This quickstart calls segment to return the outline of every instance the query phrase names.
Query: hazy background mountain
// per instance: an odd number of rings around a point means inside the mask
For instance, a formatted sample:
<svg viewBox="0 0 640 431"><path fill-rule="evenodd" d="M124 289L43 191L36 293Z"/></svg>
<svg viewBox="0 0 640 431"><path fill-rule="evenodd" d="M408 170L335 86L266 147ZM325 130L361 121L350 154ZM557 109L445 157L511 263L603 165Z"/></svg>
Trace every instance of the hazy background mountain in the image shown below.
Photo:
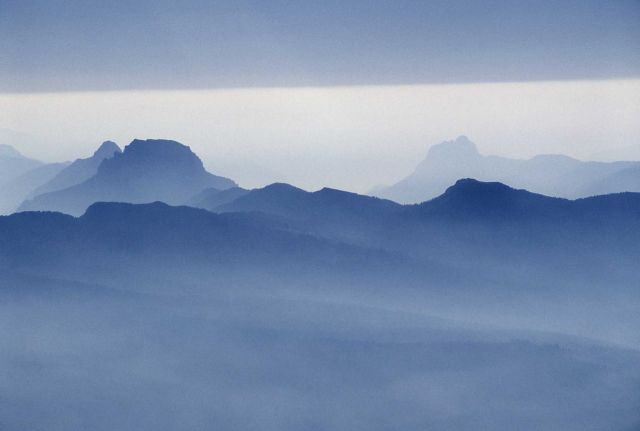
<svg viewBox="0 0 640 431"><path fill-rule="evenodd" d="M43 163L39 161L25 157L18 151L10 145L0 145L0 214L8 214L14 212L23 200L29 197L33 190L50 180L68 165L65 163Z"/></svg>
<svg viewBox="0 0 640 431"><path fill-rule="evenodd" d="M233 201L239 197L240 197L250 192L249 191L240 187L233 187L228 189L222 190L215 188L208 188L193 196L190 200L185 203L188 205L197 208L212 210L222 205Z"/></svg>
<svg viewBox="0 0 640 431"><path fill-rule="evenodd" d="M19 210L49 210L80 215L94 202L103 201L132 202L136 203L162 201L172 204L181 204L204 189L212 187L223 190L237 185L232 180L214 175L205 170L201 161L188 147L174 141L164 140L135 140L124 148L122 153L114 152L112 158L106 158L101 162L95 175L82 183L57 191L42 194L22 204Z"/></svg>
<svg viewBox="0 0 640 431"><path fill-rule="evenodd" d="M484 181L498 181L517 188L521 188L551 196L574 198L627 191L640 192L640 177L636 176L636 169L640 166L640 162L585 162L561 155L540 155L527 160L513 159L496 156L486 156L479 153L474 143L464 136L460 136L456 140L443 142L430 148L426 159L419 164L413 173L396 184L386 187L378 187L370 192L374 195L402 202L412 203L421 202L437 196L458 179L469 177Z"/></svg>
<svg viewBox="0 0 640 431"><path fill-rule="evenodd" d="M113 157L115 153L120 153L121 149L113 141L104 141L91 157L81 159L77 159L46 183L34 189L29 198L32 198L38 195L64 189L81 183L91 178L97 173L99 165L106 159Z"/></svg>
<svg viewBox="0 0 640 431"><path fill-rule="evenodd" d="M36 167L40 166L42 162L25 157L17 150L12 146L5 144L0 144L0 184L3 184L28 171Z"/></svg>

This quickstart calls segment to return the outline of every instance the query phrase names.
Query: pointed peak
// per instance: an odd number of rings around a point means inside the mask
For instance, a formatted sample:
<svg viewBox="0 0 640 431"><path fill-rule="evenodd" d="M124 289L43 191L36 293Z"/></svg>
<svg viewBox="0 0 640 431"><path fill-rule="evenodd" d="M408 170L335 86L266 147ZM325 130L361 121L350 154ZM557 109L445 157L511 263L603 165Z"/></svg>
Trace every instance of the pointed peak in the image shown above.
<svg viewBox="0 0 640 431"><path fill-rule="evenodd" d="M94 152L93 157L103 158L107 158L112 156L116 153L120 153L121 151L120 147L113 141L107 140L101 144L99 148Z"/></svg>

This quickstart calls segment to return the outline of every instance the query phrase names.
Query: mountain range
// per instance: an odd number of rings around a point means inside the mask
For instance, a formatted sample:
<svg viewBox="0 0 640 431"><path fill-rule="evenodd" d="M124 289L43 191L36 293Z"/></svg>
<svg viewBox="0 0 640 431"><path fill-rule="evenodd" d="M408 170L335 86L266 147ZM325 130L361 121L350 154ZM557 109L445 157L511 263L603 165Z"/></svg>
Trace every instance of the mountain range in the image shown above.
<svg viewBox="0 0 640 431"><path fill-rule="evenodd" d="M379 187L371 191L372 195L407 203L417 203L436 197L457 180L461 178L473 178L483 181L494 181L550 196L563 197L572 199L603 194L631 191L640 192L640 162L584 162L562 155L541 155L525 160L480 154L474 143L463 135L452 141L447 141L431 147L426 158L418 165L413 173L397 183L387 187Z"/></svg>
<svg viewBox="0 0 640 431"><path fill-rule="evenodd" d="M93 203L80 219L56 213L21 212L0 220L0 255L8 271L28 271L41 276L70 277L78 281L117 285L123 278L172 280L181 285L195 278L218 284L250 285L270 278L278 286L347 285L356 290L395 285L399 292L419 291L450 304L450 296L466 294L489 306L493 297L523 298L533 294L537 301L579 300L593 305L605 298L623 298L634 304L640 294L631 287L640 285L640 193L622 193L575 200L549 197L495 183L467 179L459 181L438 198L416 205L401 205L390 201L332 189L308 192L286 184L274 184L257 190L227 189L239 196L206 210L155 203L145 205Z"/></svg>
<svg viewBox="0 0 640 431"><path fill-rule="evenodd" d="M640 193L626 192L574 199L548 196L494 181L457 177L435 197L413 205L330 188L310 192L282 182L250 190L206 171L198 157L185 145L165 140L135 140L121 151L115 143L105 142L92 157L59 166L38 164L20 175L48 171L48 180L33 186L21 208L34 209L0 217L0 370L0 428L36 430L243 429L357 429L512 430L561 429L571 431L636 429L640 354ZM635 174L632 165L612 176L621 185Z"/></svg>

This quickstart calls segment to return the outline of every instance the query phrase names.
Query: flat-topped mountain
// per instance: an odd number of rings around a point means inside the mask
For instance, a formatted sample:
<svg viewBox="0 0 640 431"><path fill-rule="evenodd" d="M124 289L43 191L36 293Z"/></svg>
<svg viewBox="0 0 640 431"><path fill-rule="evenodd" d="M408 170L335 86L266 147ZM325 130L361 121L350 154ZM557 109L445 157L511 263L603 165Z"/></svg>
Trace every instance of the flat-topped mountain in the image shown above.
<svg viewBox="0 0 640 431"><path fill-rule="evenodd" d="M550 196L570 198L572 199L596 195L629 191L640 192L640 162L585 162L562 155L541 155L525 160L480 154L475 145L467 138L462 136L452 141L447 141L431 147L425 160L420 163L412 174L394 185L378 188L372 191L373 195L408 203L421 202L438 196L459 178L473 178L483 181L494 181Z"/></svg>
<svg viewBox="0 0 640 431"><path fill-rule="evenodd" d="M136 139L126 146L122 153L114 152L112 157L103 159L95 175L82 183L60 190L40 195L22 205L19 210L48 210L80 215L94 202L105 201L140 203L162 201L171 204L181 204L187 202L194 195L207 188L225 189L237 186L232 180L212 174L206 171L200 159L186 146L172 140L140 140Z"/></svg>

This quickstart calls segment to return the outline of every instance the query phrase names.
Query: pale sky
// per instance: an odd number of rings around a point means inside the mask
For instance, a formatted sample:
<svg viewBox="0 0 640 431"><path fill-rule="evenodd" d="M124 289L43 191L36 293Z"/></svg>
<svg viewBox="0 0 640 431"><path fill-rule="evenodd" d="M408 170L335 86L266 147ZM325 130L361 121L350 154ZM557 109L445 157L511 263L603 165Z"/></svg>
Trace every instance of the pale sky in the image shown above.
<svg viewBox="0 0 640 431"><path fill-rule="evenodd" d="M542 153L562 153L586 160L594 153L640 144L640 80L594 80L584 81L418 85L140 91L27 93L0 94L0 127L9 141L13 131L25 134L18 149L26 154L52 162L89 156L103 140L112 139L122 146L137 138L172 138L192 147L212 172L236 179L243 187L254 187L277 181L286 181L311 190L327 186L363 192L376 185L394 182L410 173L418 162L423 159L429 146L464 134L476 143L483 153L523 158Z"/></svg>

